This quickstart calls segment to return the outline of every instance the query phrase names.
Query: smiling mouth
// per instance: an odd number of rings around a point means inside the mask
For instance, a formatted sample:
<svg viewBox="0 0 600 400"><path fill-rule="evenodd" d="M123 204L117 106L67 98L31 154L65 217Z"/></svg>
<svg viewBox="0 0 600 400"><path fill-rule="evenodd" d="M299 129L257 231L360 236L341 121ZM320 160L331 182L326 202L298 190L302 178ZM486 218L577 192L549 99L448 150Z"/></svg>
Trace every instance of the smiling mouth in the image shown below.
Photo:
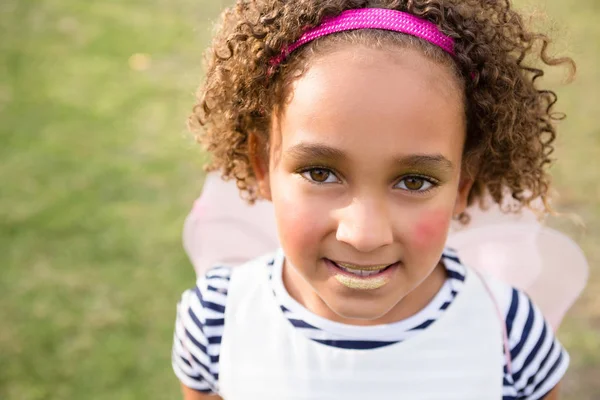
<svg viewBox="0 0 600 400"><path fill-rule="evenodd" d="M366 277L376 275L390 267L390 266L394 264L387 264L364 266L358 265L342 262L338 262L332 261L337 267L344 271L357 276Z"/></svg>
<svg viewBox="0 0 600 400"><path fill-rule="evenodd" d="M336 262L329 259L325 259L326 265L329 265L329 270L333 277L342 285L350 289L363 290L371 290L378 289L386 285L391 280L399 266L400 262L393 263L393 264L361 265L343 262Z"/></svg>

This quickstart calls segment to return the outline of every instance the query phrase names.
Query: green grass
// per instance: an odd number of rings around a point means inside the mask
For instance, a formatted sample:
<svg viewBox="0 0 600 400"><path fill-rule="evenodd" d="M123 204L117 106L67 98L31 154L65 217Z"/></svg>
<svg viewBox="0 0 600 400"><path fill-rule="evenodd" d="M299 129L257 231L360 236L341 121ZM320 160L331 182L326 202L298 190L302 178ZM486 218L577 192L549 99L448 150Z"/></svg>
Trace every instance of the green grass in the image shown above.
<svg viewBox="0 0 600 400"><path fill-rule="evenodd" d="M180 238L182 222L201 185L203 155L184 130L184 122L200 77L202 52L208 42L213 20L224 1L206 0L105 1L47 0L40 2L5 0L0 5L0 182L0 292L0 400L14 400L179 398L178 385L170 369L170 351L175 304L181 291L192 283L195 276L182 250ZM561 108L570 116L561 126L557 155L560 161L553 171L561 197L557 205L563 210L578 213L588 224L585 234L561 220L555 223L575 236L588 255L593 269L590 285L559 333L572 355L572 365L564 390L566 399L600 399L600 300L600 249L595 245L600 239L600 174L596 160L600 159L600 134L597 122L600 87L596 68L600 61L599 7L595 0L572 2L546 0L543 6L561 28L553 35L561 39L559 48L568 48L579 63L579 80L567 87L558 87Z"/></svg>

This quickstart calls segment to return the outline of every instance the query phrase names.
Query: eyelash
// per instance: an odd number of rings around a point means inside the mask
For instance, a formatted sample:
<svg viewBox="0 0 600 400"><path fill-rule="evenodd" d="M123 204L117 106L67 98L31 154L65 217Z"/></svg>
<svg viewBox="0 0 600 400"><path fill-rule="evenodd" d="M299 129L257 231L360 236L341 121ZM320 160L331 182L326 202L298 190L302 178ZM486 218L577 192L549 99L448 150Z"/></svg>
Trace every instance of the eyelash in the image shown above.
<svg viewBox="0 0 600 400"><path fill-rule="evenodd" d="M440 185L440 182L436 179L417 174L408 174L403 176L398 180L394 186L395 187L401 182L407 179L411 178L415 178L423 181L432 185L428 188L423 190L416 190L404 189L400 188L400 190L406 191L412 194L420 195L424 195L428 193L436 188Z"/></svg>
<svg viewBox="0 0 600 400"><path fill-rule="evenodd" d="M421 190L399 189L401 190L416 194L421 195L425 194L438 187L440 183L437 179L432 178L417 174L408 174L401 177L396 183L394 187L406 179L413 178L420 179L430 184L431 186L425 190ZM311 167L302 169L296 172L309 182L313 184L320 185L330 184L334 182L318 182L313 180L308 177L304 174L317 170L325 171L335 176L338 181L337 183L342 180L338 176L339 174L330 168L326 167L315 166Z"/></svg>
<svg viewBox="0 0 600 400"><path fill-rule="evenodd" d="M338 175L340 175L338 173L330 168L326 167L316 166L312 166L314 167L310 167L299 170L297 173L309 182L313 184L321 185L330 184L333 182L321 182L315 181L304 175L307 173L311 173L309 172L320 170L328 172L336 178L338 182L334 182L338 184L341 180Z"/></svg>

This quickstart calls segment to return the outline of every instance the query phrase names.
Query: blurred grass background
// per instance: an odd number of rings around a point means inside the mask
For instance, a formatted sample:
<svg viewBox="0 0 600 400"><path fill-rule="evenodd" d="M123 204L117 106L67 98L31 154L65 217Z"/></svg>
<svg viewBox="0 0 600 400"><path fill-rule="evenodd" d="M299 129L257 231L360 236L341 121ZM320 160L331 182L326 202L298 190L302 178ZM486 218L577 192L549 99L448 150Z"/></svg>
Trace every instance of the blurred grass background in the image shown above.
<svg viewBox="0 0 600 400"><path fill-rule="evenodd" d="M70 0L19 1L5 0L0 3L0 347L0 400L108 399L179 399L178 385L170 369L170 352L175 305L182 290L194 282L194 273L183 252L180 239L183 220L201 186L203 156L183 126L201 76L201 59L219 10L230 2L213 0L107 0L101 3ZM551 79L559 94L559 108L570 116L560 127L557 154L559 163L552 169L560 195L558 209L579 214L588 225L585 233L563 220L555 223L581 243L592 265L591 283L561 328L560 336L573 358L563 392L567 400L600 400L600 224L600 133L599 116L600 1L520 0L517 4L530 10L537 9L550 18L544 24L559 41L555 49L569 52L579 64L578 80L569 86L559 85L560 71Z"/></svg>

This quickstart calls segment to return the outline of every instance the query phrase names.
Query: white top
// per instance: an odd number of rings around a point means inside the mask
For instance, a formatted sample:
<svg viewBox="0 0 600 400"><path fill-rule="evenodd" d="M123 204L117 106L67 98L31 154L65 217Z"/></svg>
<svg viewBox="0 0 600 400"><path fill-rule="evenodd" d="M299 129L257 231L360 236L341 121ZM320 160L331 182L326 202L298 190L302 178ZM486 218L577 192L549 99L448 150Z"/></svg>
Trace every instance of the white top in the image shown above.
<svg viewBox="0 0 600 400"><path fill-rule="evenodd" d="M492 300L476 274L468 273L462 294L448 311L434 324L420 335L400 343L368 351L335 348L311 341L299 333L287 322L269 288L270 284L267 272L258 263L250 263L233 270L225 313L225 328L221 345L219 392L226 400L259 399L322 400L329 399L363 400L366 396L382 400L392 399L465 400L496 400L502 397L502 372L498 366L502 364L502 321L497 317Z"/></svg>
<svg viewBox="0 0 600 400"><path fill-rule="evenodd" d="M324 346L319 343L332 347L370 352L375 348L384 351L397 341L406 340L406 344L416 340L443 321L446 311L454 309L456 300L462 298L466 270L451 251L446 250L442 259L449 276L448 281L429 306L409 319L392 324L372 327L359 327L330 322L323 324L323 319L311 313L296 302L289 302L290 298L282 284L280 275L283 255L254 262L263 266L256 269L262 269L273 275L268 293L288 328L312 340L320 348ZM231 268L215 268L198 281L198 287L185 293L179 306L178 320L173 351L173 367L180 380L187 386L206 393L216 393L223 378L218 374L222 369L220 358L225 321L230 318L224 314L229 299ZM490 286L497 298L508 330L513 361L513 374L507 373L503 358L496 366L503 376L502 391L504 400L541 398L560 381L568 365L568 356L543 319L539 311L522 292L502 284L495 283ZM264 310L253 305L253 309L262 311L249 313L248 324L253 326ZM248 353L245 349L238 357L248 359ZM271 379L262 384L269 388Z"/></svg>

